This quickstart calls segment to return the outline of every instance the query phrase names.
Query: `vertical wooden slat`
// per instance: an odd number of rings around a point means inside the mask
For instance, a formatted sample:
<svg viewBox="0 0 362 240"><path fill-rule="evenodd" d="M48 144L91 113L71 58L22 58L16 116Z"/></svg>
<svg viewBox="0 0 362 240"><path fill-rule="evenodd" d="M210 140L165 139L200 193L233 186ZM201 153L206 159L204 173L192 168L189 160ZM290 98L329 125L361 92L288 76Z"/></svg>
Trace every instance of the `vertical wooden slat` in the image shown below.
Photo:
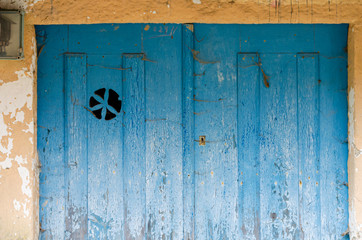
<svg viewBox="0 0 362 240"><path fill-rule="evenodd" d="M260 107L260 72L258 64L258 54L248 53L240 53L238 56L238 169L239 217L239 225L243 239L260 239L260 190L259 161L259 138L260 125L259 121Z"/></svg>
<svg viewBox="0 0 362 240"><path fill-rule="evenodd" d="M124 183L124 210L125 222L124 229L125 239L135 239L140 240L146 238L145 234L146 226L146 193L145 189L146 185L146 147L145 142L146 126L145 119L146 113L145 109L146 105L145 98L145 65L143 59L143 54L123 54L123 69L130 68L124 71L123 86L124 105L123 110L124 114L123 155L123 161L124 167L123 171Z"/></svg>
<svg viewBox="0 0 362 240"><path fill-rule="evenodd" d="M53 26L36 26L36 32L38 49L42 47L43 51L39 57L37 63L38 67L37 74L37 141L38 155L41 166L39 177L39 220L40 234L39 239L64 239L65 229L65 201L64 158L64 91L62 91L64 84L64 78L63 74L64 66L64 59L61 54L66 51L66 44L68 40L67 26L63 25ZM52 56L61 56L56 58Z"/></svg>
<svg viewBox="0 0 362 240"><path fill-rule="evenodd" d="M183 239L183 199L182 195L183 189L182 164L182 130L182 72L181 25L171 24L167 25L159 24L155 24L144 28L143 35L143 45L146 54L144 59L146 72L146 137L146 176L147 180L146 185L146 197L147 213L146 217L147 235L147 239Z"/></svg>
<svg viewBox="0 0 362 240"><path fill-rule="evenodd" d="M299 152L298 156L299 166L299 219L301 239L320 239L320 225L321 221L320 214L320 163L319 148L320 144L319 131L319 93L318 54L298 54L297 62L298 96L298 144Z"/></svg>
<svg viewBox="0 0 362 240"><path fill-rule="evenodd" d="M320 153L321 159L320 165L321 217L321 232L322 239L348 239L349 235L342 237L341 235L347 231L348 219L348 213L347 160L348 156L347 135L347 83L346 79L347 73L347 66L346 59L338 57L329 59L322 57L320 59L320 72L321 76L320 97Z"/></svg>
<svg viewBox="0 0 362 240"><path fill-rule="evenodd" d="M203 25L195 24L195 41L195 48L193 52L195 59L194 99L195 109L195 140L198 141L200 136L206 136L206 145L199 145L196 141L195 150L195 234L195 239L240 239L240 232L238 224L238 190L237 127L237 62L238 40L235 36L239 29L239 25L231 25L225 28L217 25Z"/></svg>
<svg viewBox="0 0 362 240"><path fill-rule="evenodd" d="M260 57L260 67L262 71L260 75L260 81L264 82L264 77L268 79L270 87L266 87L264 83L261 85L260 112L260 175L261 179L260 192L261 204L260 202L261 216L261 239L298 239L299 234L298 225L298 165L297 116L297 111L296 56L291 54L262 54Z"/></svg>
<svg viewBox="0 0 362 240"><path fill-rule="evenodd" d="M65 161L66 201L66 217L65 221L66 227L66 234L65 239L87 239L87 223L88 219L87 208L87 145L87 124L86 111L83 107L87 105L86 86L86 54L66 54L65 57L65 133Z"/></svg>
<svg viewBox="0 0 362 240"><path fill-rule="evenodd" d="M98 119L89 111L93 109L88 102L91 97L97 97L101 104L95 107L105 111L109 97L109 91L113 90L119 95L117 100L121 100L122 96L122 71L116 69L122 64L122 56L98 55L88 55L87 60L87 75L88 101L86 107L90 110L86 112L88 121L88 216L88 235L89 239L123 239L123 221L124 217L123 210L123 165L122 153L123 147L122 130L123 132L122 122L123 114L119 113L112 120L105 120L104 115L102 119ZM96 96L95 91L100 89L104 89L104 97Z"/></svg>
<svg viewBox="0 0 362 240"><path fill-rule="evenodd" d="M194 160L195 162L194 153L194 103L193 99L194 91L194 80L193 76L194 70L194 62L192 52L189 50L194 48L194 39L193 30L194 32L193 24L184 24L182 27L182 52L183 56L182 67L183 98L182 102L183 126L183 207L184 211L183 218L184 225L183 234L183 239L188 240L194 239L194 222L195 206L194 199L195 195L194 176Z"/></svg>

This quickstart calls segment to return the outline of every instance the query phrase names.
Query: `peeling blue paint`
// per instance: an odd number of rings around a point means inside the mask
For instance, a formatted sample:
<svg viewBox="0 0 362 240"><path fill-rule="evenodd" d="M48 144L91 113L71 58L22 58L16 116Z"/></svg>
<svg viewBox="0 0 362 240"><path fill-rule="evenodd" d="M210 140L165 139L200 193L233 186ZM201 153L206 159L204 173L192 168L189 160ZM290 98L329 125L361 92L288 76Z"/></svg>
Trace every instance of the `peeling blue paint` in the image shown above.
<svg viewBox="0 0 362 240"><path fill-rule="evenodd" d="M340 91L347 88L347 56L344 50L347 43L347 25L274 25L152 24L145 28L146 24L95 25L37 26L38 44L43 49L38 61L38 126L38 148L42 169L40 177L40 205L41 239L262 239L349 239L341 236L348 226L347 151L347 104L346 91ZM101 119L94 116L97 106L89 106L89 101L97 89L113 89L122 103L121 111L107 120L105 107ZM201 136L205 136L205 144L199 144Z"/></svg>

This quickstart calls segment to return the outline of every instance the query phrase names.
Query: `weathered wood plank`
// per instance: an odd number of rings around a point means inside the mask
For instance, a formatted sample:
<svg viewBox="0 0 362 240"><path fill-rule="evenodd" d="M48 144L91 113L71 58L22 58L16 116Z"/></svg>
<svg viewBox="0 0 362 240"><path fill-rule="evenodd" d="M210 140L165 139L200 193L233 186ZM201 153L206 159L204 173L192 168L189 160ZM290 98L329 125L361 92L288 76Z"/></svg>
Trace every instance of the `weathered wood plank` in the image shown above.
<svg viewBox="0 0 362 240"><path fill-rule="evenodd" d="M124 235L125 239L130 239L139 240L146 239L145 233L146 229L146 150L145 140L146 132L146 119L145 80L145 62L141 59L145 56L142 54L123 54L123 66L124 70L123 87L124 104L123 110L124 114L123 117L124 130L123 139L123 161L124 167L123 171L124 183L124 217L125 215Z"/></svg>
<svg viewBox="0 0 362 240"><path fill-rule="evenodd" d="M328 26L316 28L316 38L318 42L323 43L325 49L329 49L324 53L320 53L320 117L320 165L321 217L321 239L349 239L349 236L340 236L347 230L348 222L348 181L347 166L348 152L347 129L348 125L347 116L347 54L345 50L347 43L347 38L343 37L347 35L348 29L344 26Z"/></svg>
<svg viewBox="0 0 362 240"><path fill-rule="evenodd" d="M87 104L87 96L86 92L87 80L86 76L87 72L87 58L86 54L65 54L64 58L65 62L64 74L65 82L65 170L66 192L66 214L65 219L66 231L65 239L87 239L88 227L87 229L88 214L87 210L88 190L88 180L87 175L88 171L87 152L87 112L84 108Z"/></svg>
<svg viewBox="0 0 362 240"><path fill-rule="evenodd" d="M183 119L182 123L183 127L183 222L184 226L183 233L183 239L188 240L193 240L195 236L194 234L195 220L195 187L194 183L195 179L194 170L195 161L194 148L195 144L194 137L194 130L195 126L194 119L194 75L194 62L192 53L189 49L194 49L194 28L193 24L184 24L182 27L182 76L183 91L182 108Z"/></svg>
<svg viewBox="0 0 362 240"><path fill-rule="evenodd" d="M321 160L320 165L321 209L322 239L340 239L342 233L346 232L346 225L348 222L348 214L347 157L348 152L347 145L347 125L346 116L342 116L347 108L347 86L339 81L344 71L338 72L341 70L340 66L342 61L337 59L330 60L327 67L323 64L326 60L321 58L321 83L322 85L320 95L320 125L321 139L320 152ZM328 71L328 73L322 73L322 71ZM345 157L341 154L344 153ZM344 239L348 239L346 236Z"/></svg>
<svg viewBox="0 0 362 240"><path fill-rule="evenodd" d="M146 215L147 235L148 239L183 239L183 193L182 131L182 70L181 25L173 24L154 24L149 26L144 25L143 38L143 47L145 52L146 86L146 185L146 199L147 217Z"/></svg>
<svg viewBox="0 0 362 240"><path fill-rule="evenodd" d="M260 176L259 169L260 165L259 160L260 118L260 85L262 84L259 76L261 72L258 65L259 58L257 53L240 53L238 56L238 162L238 174L239 178L238 182L239 190L239 226L241 230L242 239L260 239Z"/></svg>
<svg viewBox="0 0 362 240"><path fill-rule="evenodd" d="M299 217L300 239L320 239L321 230L320 201L320 156L319 152L320 148L319 102L319 60L319 54L298 54L297 60L298 101L298 142L299 180Z"/></svg>
<svg viewBox="0 0 362 240"><path fill-rule="evenodd" d="M65 182L64 175L65 171L64 152L64 100L65 100L63 88L64 88L64 59L62 54L67 51L66 44L68 41L68 26L58 26L55 28L50 28L46 26L37 26L36 30L38 49L44 49L39 54L37 74L37 99L37 144L39 160L41 164L41 169L39 175L39 205L40 239L64 239L65 229Z"/></svg>
<svg viewBox="0 0 362 240"><path fill-rule="evenodd" d="M240 239L238 221L238 189L237 126L237 63L238 41L237 37L239 26L231 25L226 28L216 25L209 25L195 24L195 47L193 51L196 75L195 80L195 140L198 141L200 136L206 136L206 143L203 147L196 142L195 151L195 217L196 221L195 226L195 239Z"/></svg>

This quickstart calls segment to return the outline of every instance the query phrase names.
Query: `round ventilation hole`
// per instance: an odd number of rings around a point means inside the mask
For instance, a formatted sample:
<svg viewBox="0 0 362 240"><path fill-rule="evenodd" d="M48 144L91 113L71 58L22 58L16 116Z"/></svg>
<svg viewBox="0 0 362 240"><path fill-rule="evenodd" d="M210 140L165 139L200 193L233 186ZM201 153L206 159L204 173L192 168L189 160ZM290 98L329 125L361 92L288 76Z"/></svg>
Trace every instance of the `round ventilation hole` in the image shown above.
<svg viewBox="0 0 362 240"><path fill-rule="evenodd" d="M120 113L122 105L122 101L121 101L119 96L115 91L111 89L102 88L97 90L96 90L89 100L89 105L90 109L93 114L97 119L101 119L110 120L114 118Z"/></svg>

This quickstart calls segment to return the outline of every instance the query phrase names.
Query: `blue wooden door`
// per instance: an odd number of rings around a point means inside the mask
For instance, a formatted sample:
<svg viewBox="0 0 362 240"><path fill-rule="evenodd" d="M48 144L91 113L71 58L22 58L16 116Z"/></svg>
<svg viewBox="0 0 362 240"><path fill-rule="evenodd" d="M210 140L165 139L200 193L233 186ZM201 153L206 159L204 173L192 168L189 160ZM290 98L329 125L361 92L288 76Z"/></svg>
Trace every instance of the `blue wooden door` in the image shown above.
<svg viewBox="0 0 362 240"><path fill-rule="evenodd" d="M350 239L344 233L348 227L347 140L347 25L274 25L138 24L101 24L97 25L42 26L36 27L38 46L38 150L41 164L40 185L40 239L246 239Z"/></svg>

